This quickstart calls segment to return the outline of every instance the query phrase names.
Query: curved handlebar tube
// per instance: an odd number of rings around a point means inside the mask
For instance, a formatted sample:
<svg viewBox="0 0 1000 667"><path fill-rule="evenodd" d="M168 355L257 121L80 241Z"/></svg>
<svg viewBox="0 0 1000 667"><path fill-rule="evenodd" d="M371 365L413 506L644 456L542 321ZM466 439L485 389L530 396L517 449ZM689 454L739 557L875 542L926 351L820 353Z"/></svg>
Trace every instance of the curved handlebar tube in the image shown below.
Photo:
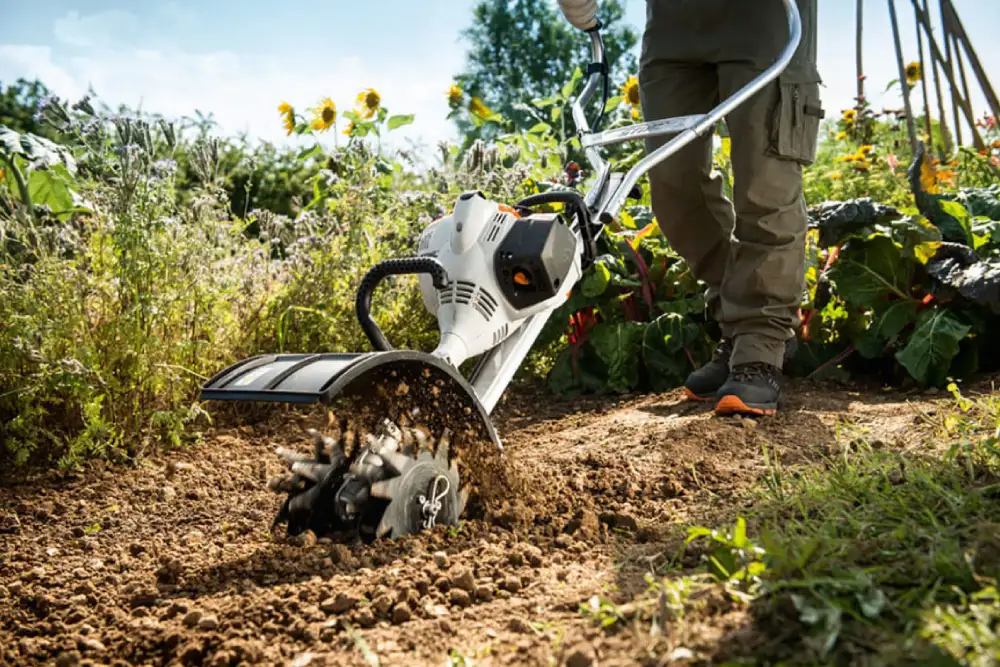
<svg viewBox="0 0 1000 667"><path fill-rule="evenodd" d="M389 351L394 350L370 314L371 302L374 291L383 279L391 275L429 274L432 278L434 286L439 289L445 288L449 282L447 272L437 259L430 257L413 257L382 260L367 272L360 285L356 297L356 311L361 327L376 351Z"/></svg>

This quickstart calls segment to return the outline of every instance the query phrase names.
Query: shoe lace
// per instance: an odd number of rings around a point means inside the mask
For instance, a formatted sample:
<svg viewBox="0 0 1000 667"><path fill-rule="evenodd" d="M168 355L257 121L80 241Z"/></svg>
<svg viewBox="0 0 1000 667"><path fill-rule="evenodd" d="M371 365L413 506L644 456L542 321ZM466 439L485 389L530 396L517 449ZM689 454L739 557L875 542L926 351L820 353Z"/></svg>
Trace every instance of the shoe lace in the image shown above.
<svg viewBox="0 0 1000 667"><path fill-rule="evenodd" d="M747 364L742 364L733 368L732 375L732 379L737 382L749 382L759 378L765 380L769 380L775 376L775 368L769 364L763 363L749 363Z"/></svg>

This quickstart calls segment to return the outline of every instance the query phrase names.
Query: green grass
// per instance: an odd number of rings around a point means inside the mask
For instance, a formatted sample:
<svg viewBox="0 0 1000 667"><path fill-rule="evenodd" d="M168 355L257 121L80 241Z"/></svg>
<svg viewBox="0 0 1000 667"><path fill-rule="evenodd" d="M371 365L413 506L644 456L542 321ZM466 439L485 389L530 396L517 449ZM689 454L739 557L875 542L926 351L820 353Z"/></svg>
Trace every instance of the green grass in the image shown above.
<svg viewBox="0 0 1000 667"><path fill-rule="evenodd" d="M924 418L933 434L918 451L901 452L874 448L855 438L834 459L815 461L792 470L772 467L752 512L725 529L690 528L689 546L701 554L704 572L681 572L652 583L648 598L660 597L683 582L691 600L719 591L746 610L747 626L739 641L719 646L713 664L851 665L994 665L1000 661L1000 596L997 589L1000 561L1000 398L991 394L971 400L955 393L954 403ZM687 603L684 617L711 623L701 610ZM615 615L602 608L602 626Z"/></svg>

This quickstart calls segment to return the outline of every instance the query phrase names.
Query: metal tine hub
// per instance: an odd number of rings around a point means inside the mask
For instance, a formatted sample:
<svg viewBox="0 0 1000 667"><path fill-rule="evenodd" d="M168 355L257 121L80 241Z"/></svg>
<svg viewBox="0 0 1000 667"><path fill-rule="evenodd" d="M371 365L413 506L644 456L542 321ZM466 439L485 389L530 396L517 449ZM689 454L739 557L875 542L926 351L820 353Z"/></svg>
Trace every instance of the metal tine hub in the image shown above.
<svg viewBox="0 0 1000 667"><path fill-rule="evenodd" d="M436 440L426 426L418 424L416 412L394 419L382 418L373 433L361 428L351 419L338 422L331 417L331 424L338 437L324 435L313 429L307 429L313 441L313 457L280 446L275 452L288 466L291 472L272 479L267 486L275 492L290 494L277 521L288 518L290 534L294 516L297 533L305 525L337 525L374 534L378 537L405 535L440 524L456 524L469 498L469 489L460 487L458 463L450 458L452 433L446 428ZM377 522L366 528L359 523L373 500L388 501Z"/></svg>

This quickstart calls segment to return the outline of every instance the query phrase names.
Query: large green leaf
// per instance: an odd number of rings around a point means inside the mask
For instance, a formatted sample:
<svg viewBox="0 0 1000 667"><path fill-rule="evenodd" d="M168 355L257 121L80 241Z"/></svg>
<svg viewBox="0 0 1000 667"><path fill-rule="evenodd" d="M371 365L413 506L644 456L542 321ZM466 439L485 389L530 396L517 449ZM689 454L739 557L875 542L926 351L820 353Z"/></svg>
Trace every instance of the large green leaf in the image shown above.
<svg viewBox="0 0 1000 667"><path fill-rule="evenodd" d="M27 180L29 194L34 205L46 205L56 214L62 213L71 209L74 204L73 196L69 186L68 175L64 167L60 166L49 169L32 171Z"/></svg>
<svg viewBox="0 0 1000 667"><path fill-rule="evenodd" d="M877 314L872 324L855 343L855 347L858 353L865 358L872 359L880 357L886 346L894 343L899 334L903 332L906 327L913 323L917 316L917 302L912 300L892 302L884 311Z"/></svg>
<svg viewBox="0 0 1000 667"><path fill-rule="evenodd" d="M988 218L993 221L1000 221L1000 184L994 184L986 188L962 188L955 197L968 211L972 216Z"/></svg>
<svg viewBox="0 0 1000 667"><path fill-rule="evenodd" d="M611 276L610 270L606 264L602 262L596 262L589 269L582 282L581 291L584 296L589 297L596 297L602 295L610 284Z"/></svg>
<svg viewBox="0 0 1000 667"><path fill-rule="evenodd" d="M646 324L639 322L618 322L614 323L603 323L592 330L590 340L596 353L606 368L606 385L609 390L619 393L626 393L636 388L639 382L639 368L641 347Z"/></svg>
<svg viewBox="0 0 1000 667"><path fill-rule="evenodd" d="M918 261L924 265L932 257L940 246L943 238L940 230L923 217L919 216L907 216L891 223L891 235L894 241L902 247L904 256Z"/></svg>
<svg viewBox="0 0 1000 667"><path fill-rule="evenodd" d="M665 313L645 327L642 342L642 360L649 376L651 388L655 391L665 391L679 386L692 369L685 347L695 344L700 334L699 326L679 313Z"/></svg>
<svg viewBox="0 0 1000 667"><path fill-rule="evenodd" d="M1000 314L1000 261L993 257L983 260L970 248L961 244L942 244L941 248L927 265L928 274L935 280L935 291L939 299L947 301L958 299L964 300L989 308L996 314Z"/></svg>
<svg viewBox="0 0 1000 667"><path fill-rule="evenodd" d="M387 129L391 131L400 127L414 123L414 114L401 114L391 116L386 120Z"/></svg>
<svg viewBox="0 0 1000 667"><path fill-rule="evenodd" d="M599 357L593 344L589 340L575 351L575 363L573 347L564 348L558 355L548 376L548 386L554 393L571 396L587 393L604 393L607 389L608 372L606 364Z"/></svg>
<svg viewBox="0 0 1000 667"><path fill-rule="evenodd" d="M902 256L901 250L889 237L879 234L866 240L854 239L846 246L828 273L829 280L835 287L837 292L845 302L854 307L874 307L891 295L907 300L913 273L913 264Z"/></svg>
<svg viewBox="0 0 1000 667"><path fill-rule="evenodd" d="M21 134L3 125L0 125L0 149L7 156L17 155L25 159L31 168L47 167L62 165L71 173L76 173L76 161L67 149L46 138L32 134Z"/></svg>
<svg viewBox="0 0 1000 667"><path fill-rule="evenodd" d="M902 214L897 209L875 202L870 197L841 202L839 201L825 202L810 209L809 214L812 221L819 229L819 244L823 249L842 243L853 235L900 218Z"/></svg>
<svg viewBox="0 0 1000 667"><path fill-rule="evenodd" d="M917 320L916 326L905 347L896 353L896 359L908 371L910 375L922 385L940 386L946 383L951 362L958 352L960 342L969 332L971 327L961 322L955 315L944 309L935 308L921 312Z"/></svg>

